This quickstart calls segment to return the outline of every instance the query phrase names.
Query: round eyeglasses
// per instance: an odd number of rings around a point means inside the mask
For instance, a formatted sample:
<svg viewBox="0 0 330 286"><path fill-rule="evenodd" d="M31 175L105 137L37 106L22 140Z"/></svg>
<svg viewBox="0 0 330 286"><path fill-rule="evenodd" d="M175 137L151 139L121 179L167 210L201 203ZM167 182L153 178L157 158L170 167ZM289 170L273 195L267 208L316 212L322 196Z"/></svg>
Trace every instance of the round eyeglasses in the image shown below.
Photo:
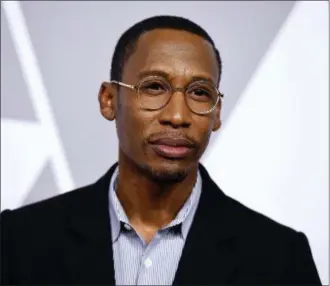
<svg viewBox="0 0 330 286"><path fill-rule="evenodd" d="M186 103L190 110L195 113L201 115L210 113L215 109L219 100L223 100L224 95L219 92L218 88L208 81L204 81L202 80L193 82L185 88L173 88L165 79L158 77L150 77L140 81L137 85L131 85L117 81L110 81L110 83L118 84L120 86L134 90L136 92L138 99L138 103L141 108L149 110L157 110L162 108L169 102L171 97L174 92L179 91L184 93Z"/></svg>

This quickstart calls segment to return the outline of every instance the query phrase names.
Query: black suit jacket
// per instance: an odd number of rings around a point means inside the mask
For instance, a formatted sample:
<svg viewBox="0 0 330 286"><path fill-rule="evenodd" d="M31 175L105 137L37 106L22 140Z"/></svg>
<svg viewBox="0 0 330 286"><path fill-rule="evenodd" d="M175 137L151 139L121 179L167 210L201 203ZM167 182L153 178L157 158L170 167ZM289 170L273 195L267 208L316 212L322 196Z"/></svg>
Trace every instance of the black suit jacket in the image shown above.
<svg viewBox="0 0 330 286"><path fill-rule="evenodd" d="M108 192L110 179L115 167L114 165L103 177L94 184L81 188L65 194L12 211L6 210L1 215L1 284L67 284L97 284L110 285L115 283L110 223L108 209ZM199 205L185 244L173 285L184 284L188 285L205 284L248 284L252 285L281 284L317 285L321 284L306 236L280 224L246 207L225 195L212 180L202 165L200 165L202 180L202 193Z"/></svg>

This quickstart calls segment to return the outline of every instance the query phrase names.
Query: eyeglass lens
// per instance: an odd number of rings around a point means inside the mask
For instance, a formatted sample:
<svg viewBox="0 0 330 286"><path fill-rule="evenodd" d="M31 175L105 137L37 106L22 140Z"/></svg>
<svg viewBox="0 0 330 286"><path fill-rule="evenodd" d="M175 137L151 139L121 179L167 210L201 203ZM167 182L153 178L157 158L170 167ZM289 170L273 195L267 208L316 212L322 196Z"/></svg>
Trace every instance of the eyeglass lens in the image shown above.
<svg viewBox="0 0 330 286"><path fill-rule="evenodd" d="M171 97L174 90L168 82L162 79L158 78L150 78L142 81L137 88L140 106L143 108L154 110L161 108L167 104ZM188 106L193 112L198 113L204 113L209 111L214 107L217 102L219 94L217 88L210 83L206 81L198 81L194 82L187 87L185 91L185 96L186 102Z"/></svg>

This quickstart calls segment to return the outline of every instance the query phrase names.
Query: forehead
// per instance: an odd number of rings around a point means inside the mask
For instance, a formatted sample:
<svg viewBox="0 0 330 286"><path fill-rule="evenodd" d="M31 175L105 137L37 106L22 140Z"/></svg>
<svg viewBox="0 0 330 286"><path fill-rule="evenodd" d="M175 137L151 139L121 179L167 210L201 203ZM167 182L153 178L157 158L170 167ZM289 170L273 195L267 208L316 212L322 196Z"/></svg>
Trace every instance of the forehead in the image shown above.
<svg viewBox="0 0 330 286"><path fill-rule="evenodd" d="M140 76L150 73L154 71L167 74L170 79L180 79L189 81L192 78L198 77L212 80L213 83L217 84L218 72L218 67L214 51L210 43L199 36L188 32L169 29L157 29L143 34L138 41L137 46L135 51L125 64L123 78L130 80L138 80Z"/></svg>

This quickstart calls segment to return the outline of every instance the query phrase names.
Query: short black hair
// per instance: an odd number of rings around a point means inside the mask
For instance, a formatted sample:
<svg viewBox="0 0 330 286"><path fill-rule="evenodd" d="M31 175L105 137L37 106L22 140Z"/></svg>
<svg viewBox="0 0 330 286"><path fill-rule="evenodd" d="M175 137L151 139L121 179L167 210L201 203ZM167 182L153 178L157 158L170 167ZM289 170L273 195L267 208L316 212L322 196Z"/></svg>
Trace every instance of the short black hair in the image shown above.
<svg viewBox="0 0 330 286"><path fill-rule="evenodd" d="M222 70L222 61L219 52L210 36L205 30L195 23L185 18L174 16L169 16L165 15L163 16L156 16L145 19L137 23L124 32L119 39L115 47L112 59L110 75L111 80L121 81L125 62L126 62L136 49L138 40L145 33L157 29L170 29L186 31L201 37L211 44L215 53L219 71L219 76L218 81L220 81Z"/></svg>

